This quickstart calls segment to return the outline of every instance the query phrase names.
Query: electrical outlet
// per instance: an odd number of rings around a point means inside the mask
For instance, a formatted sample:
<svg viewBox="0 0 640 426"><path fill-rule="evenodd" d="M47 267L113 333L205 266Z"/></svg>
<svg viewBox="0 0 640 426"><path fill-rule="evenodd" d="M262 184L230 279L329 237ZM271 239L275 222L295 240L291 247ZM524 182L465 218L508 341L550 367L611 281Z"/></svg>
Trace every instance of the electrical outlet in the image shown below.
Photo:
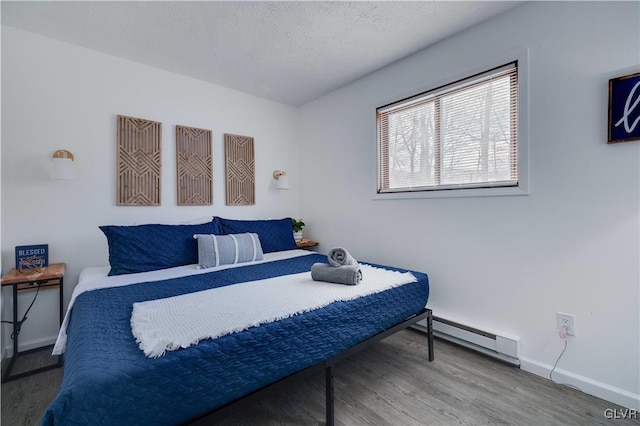
<svg viewBox="0 0 640 426"><path fill-rule="evenodd" d="M575 336L575 316L572 314L557 312L557 326L561 333L564 332L568 335Z"/></svg>

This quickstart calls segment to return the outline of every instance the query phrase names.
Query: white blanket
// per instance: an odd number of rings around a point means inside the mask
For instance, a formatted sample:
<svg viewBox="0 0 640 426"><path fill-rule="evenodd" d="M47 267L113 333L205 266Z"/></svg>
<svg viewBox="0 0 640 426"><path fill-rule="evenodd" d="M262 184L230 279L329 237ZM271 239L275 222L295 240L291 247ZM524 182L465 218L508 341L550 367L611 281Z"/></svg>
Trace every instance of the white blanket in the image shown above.
<svg viewBox="0 0 640 426"><path fill-rule="evenodd" d="M220 270L241 267L254 264L275 261L312 254L312 252L298 249L264 254L264 260L230 265L222 265L214 268L200 269L195 265L188 265L154 271L113 276L107 276L110 269L108 266L102 267L90 267L83 270L80 275L78 284L74 289L67 311L52 353L54 355L59 355L65 352L66 348L67 336L66 332L69 321L71 311L77 297L84 292L105 288L124 286L143 282L158 281L192 275L207 273Z"/></svg>
<svg viewBox="0 0 640 426"><path fill-rule="evenodd" d="M396 272L361 264L363 279L359 285L351 286L313 281L309 272L237 284L158 300L134 303L131 319L132 331L140 347L148 357L158 357L169 351L188 347L208 338L216 338L252 327L286 318L323 307L337 301L345 301L380 292L404 284L417 281L411 273Z"/></svg>

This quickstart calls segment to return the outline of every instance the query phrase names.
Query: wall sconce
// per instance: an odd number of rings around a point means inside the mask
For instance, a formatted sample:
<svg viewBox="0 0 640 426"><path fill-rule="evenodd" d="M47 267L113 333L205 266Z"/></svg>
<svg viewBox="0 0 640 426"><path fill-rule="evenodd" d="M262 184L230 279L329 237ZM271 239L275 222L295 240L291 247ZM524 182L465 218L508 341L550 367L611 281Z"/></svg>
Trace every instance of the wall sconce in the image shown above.
<svg viewBox="0 0 640 426"><path fill-rule="evenodd" d="M279 189L286 190L290 189L289 181L285 171L275 170L273 174L274 179L277 180L276 188Z"/></svg>
<svg viewBox="0 0 640 426"><path fill-rule="evenodd" d="M76 171L74 162L74 158L73 154L69 151L65 150L58 150L53 153L52 166L51 179L76 179Z"/></svg>

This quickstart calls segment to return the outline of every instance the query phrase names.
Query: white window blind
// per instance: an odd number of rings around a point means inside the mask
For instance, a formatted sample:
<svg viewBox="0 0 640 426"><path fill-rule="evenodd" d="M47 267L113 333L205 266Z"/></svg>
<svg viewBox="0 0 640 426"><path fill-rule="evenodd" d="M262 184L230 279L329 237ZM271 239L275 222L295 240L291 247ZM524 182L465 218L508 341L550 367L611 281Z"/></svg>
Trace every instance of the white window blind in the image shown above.
<svg viewBox="0 0 640 426"><path fill-rule="evenodd" d="M518 186L518 84L517 61L377 109L378 167L378 192L424 191L514 186Z"/></svg>

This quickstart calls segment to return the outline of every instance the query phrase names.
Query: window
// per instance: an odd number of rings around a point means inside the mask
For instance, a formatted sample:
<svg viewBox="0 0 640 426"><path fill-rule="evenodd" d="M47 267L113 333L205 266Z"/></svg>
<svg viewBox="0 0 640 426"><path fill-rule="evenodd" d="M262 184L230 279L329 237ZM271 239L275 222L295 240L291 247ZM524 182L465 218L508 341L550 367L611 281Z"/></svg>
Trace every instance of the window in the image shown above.
<svg viewBox="0 0 640 426"><path fill-rule="evenodd" d="M378 169L378 193L455 190L459 189L509 187L518 186L518 75L517 61L377 109Z"/></svg>

